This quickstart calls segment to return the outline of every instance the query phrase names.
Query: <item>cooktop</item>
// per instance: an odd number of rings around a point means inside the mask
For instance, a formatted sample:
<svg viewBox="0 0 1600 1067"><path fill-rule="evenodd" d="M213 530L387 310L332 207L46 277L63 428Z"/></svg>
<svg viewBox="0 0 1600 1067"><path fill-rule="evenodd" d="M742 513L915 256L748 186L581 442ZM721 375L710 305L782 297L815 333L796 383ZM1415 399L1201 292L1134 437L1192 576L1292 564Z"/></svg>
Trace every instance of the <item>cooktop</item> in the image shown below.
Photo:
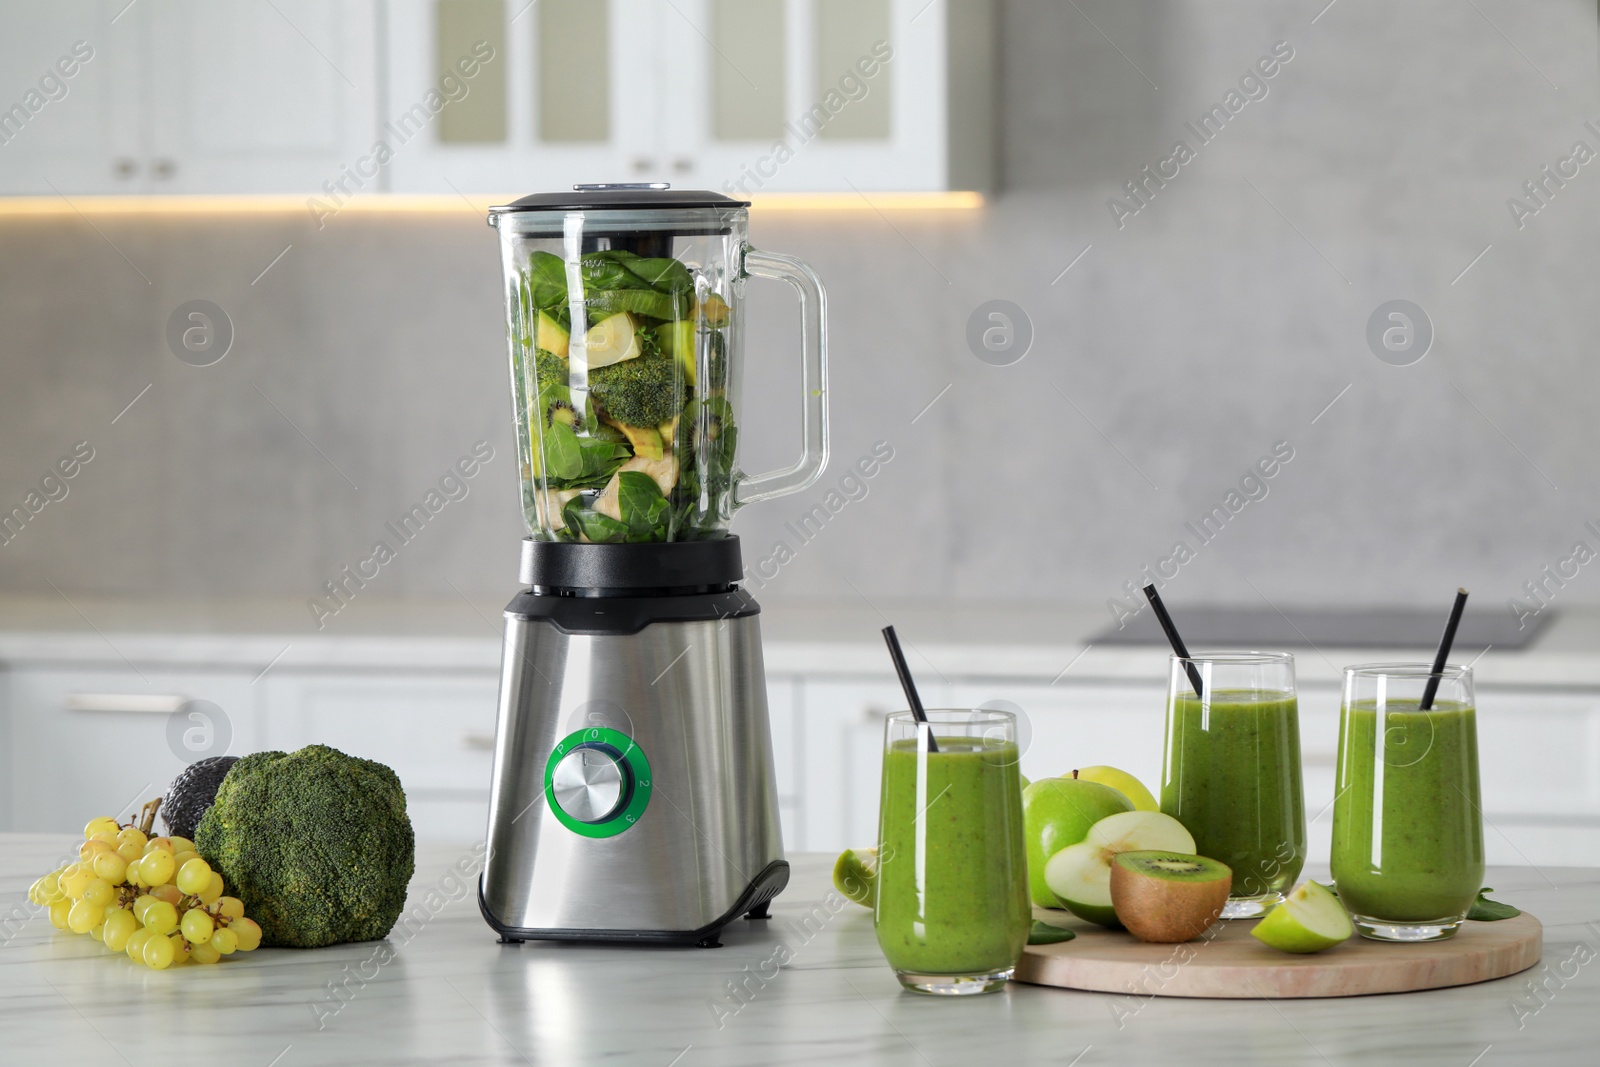
<svg viewBox="0 0 1600 1067"><path fill-rule="evenodd" d="M1353 609L1243 608L1174 605L1169 599L1168 609L1190 649L1318 647L1436 649L1445 623L1447 611L1400 608ZM1526 648L1555 614L1550 610L1524 620L1523 626L1502 605L1474 605L1469 602L1458 631L1451 659L1474 655L1490 646L1504 651ZM1136 616L1093 636L1090 643L1110 645L1166 645L1166 640L1148 606Z"/></svg>

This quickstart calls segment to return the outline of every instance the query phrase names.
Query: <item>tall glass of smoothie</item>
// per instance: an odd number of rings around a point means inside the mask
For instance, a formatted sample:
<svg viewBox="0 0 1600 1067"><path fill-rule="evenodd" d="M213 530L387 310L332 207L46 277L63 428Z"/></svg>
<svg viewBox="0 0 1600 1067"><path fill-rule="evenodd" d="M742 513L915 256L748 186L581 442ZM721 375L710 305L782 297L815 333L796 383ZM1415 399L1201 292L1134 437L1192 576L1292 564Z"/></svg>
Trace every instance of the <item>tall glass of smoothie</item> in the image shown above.
<svg viewBox="0 0 1600 1067"><path fill-rule="evenodd" d="M1222 913L1222 918L1258 918L1280 901L1301 870L1305 857L1305 824L1297 700L1293 655L1286 652L1204 652L1187 658L1171 656L1160 808L1183 824L1195 839L1197 853L1225 863L1234 871L1232 894Z"/></svg>
<svg viewBox="0 0 1600 1067"><path fill-rule="evenodd" d="M1338 891L1358 930L1369 939L1424 942L1453 936L1478 895L1484 869L1474 694L1471 667L1446 666L1428 711L1420 709L1432 670L1429 664L1370 664L1346 668L1336 776L1331 867Z"/></svg>
<svg viewBox="0 0 1600 1067"><path fill-rule="evenodd" d="M1032 917L1027 891L1016 716L997 710L929 710L927 724L919 724L908 710L891 714L886 724L882 780L875 928L880 947L905 988L922 993L952 995L982 993L1004 988L1026 943Z"/></svg>

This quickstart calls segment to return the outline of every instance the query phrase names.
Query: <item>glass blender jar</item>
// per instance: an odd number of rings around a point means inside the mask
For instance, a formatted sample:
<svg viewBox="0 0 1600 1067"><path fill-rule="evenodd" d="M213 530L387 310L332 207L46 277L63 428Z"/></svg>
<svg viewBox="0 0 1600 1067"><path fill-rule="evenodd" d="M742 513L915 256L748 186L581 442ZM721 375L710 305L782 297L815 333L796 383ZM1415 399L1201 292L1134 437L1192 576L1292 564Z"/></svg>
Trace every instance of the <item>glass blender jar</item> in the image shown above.
<svg viewBox="0 0 1600 1067"><path fill-rule="evenodd" d="M524 514L533 540L607 544L680 542L723 538L737 507L803 489L814 482L826 464L825 295L812 269L790 257L754 250L748 244L748 204L715 193L671 190L662 184L577 186L572 194L538 194L491 210L490 223L500 232ZM804 454L793 467L754 478L738 470L739 394L743 353L743 287L749 276L787 280L800 293L804 360Z"/></svg>

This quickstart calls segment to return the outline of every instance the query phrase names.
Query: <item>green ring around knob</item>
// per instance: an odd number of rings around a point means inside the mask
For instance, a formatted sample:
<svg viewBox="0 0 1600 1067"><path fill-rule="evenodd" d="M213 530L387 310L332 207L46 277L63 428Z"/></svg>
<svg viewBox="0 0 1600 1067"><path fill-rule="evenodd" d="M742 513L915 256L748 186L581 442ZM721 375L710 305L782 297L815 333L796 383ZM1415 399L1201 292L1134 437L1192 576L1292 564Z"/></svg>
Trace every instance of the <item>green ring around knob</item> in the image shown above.
<svg viewBox="0 0 1600 1067"><path fill-rule="evenodd" d="M547 762L544 779L545 800L550 811L567 829L588 838L604 838L621 834L635 825L648 804L653 785L650 765L643 751L633 739L618 731L606 728L592 727L570 733L555 746ZM554 795L553 776L557 765L565 755L580 745L606 745L620 752L621 772L631 779L632 795L627 805L602 822L588 823L574 818L561 808Z"/></svg>

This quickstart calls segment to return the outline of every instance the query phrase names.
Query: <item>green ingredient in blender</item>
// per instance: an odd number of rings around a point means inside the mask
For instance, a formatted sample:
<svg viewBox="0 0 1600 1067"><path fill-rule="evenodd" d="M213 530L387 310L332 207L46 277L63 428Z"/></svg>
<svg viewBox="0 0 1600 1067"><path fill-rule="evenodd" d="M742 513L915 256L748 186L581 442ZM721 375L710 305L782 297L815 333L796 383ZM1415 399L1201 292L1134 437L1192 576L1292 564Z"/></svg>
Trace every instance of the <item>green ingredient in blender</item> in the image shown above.
<svg viewBox="0 0 1600 1067"><path fill-rule="evenodd" d="M563 512L564 523L567 532L576 534L590 542L607 544L622 543L627 540L629 530L627 525L621 521L582 506L582 498L575 498L568 502Z"/></svg>
<svg viewBox="0 0 1600 1067"><path fill-rule="evenodd" d="M660 293L653 290L619 289L591 292L586 301L588 313L593 316L621 313L631 313L658 319L672 319L684 313L690 304L688 299Z"/></svg>
<svg viewBox="0 0 1600 1067"><path fill-rule="evenodd" d="M589 392L610 422L632 426L656 427L674 417L682 408L673 361L670 356L655 354L606 367L591 370L589 376Z"/></svg>
<svg viewBox="0 0 1600 1067"><path fill-rule="evenodd" d="M645 350L640 337L638 325L632 315L622 312L602 319L588 330L586 337L587 366L591 372L642 356Z"/></svg>
<svg viewBox="0 0 1600 1067"><path fill-rule="evenodd" d="M538 350L563 359L568 357L570 339L568 329L544 311L538 311L535 343Z"/></svg>
<svg viewBox="0 0 1600 1067"><path fill-rule="evenodd" d="M677 360L682 369L686 384L691 387L696 386L695 347L695 322L684 319L668 322L655 329L656 340L662 352Z"/></svg>
<svg viewBox="0 0 1600 1067"><path fill-rule="evenodd" d="M635 456L647 459L662 459L665 453L665 443L658 429L654 427L639 427L620 423L615 425L623 432L632 448Z"/></svg>
<svg viewBox="0 0 1600 1067"><path fill-rule="evenodd" d="M657 530L666 523L670 512L670 505L656 481L650 474L635 470L624 470L617 474L617 496L621 519L628 527L628 540L632 542L646 542L657 540Z"/></svg>
<svg viewBox="0 0 1600 1067"><path fill-rule="evenodd" d="M631 454L624 444L598 437L580 437L568 424L558 421L548 425L542 435L542 449L536 446L533 457L536 464L542 460L546 466L549 488L556 489L599 488L606 484L618 469L629 459Z"/></svg>
<svg viewBox="0 0 1600 1067"><path fill-rule="evenodd" d="M570 358L572 321L566 261L548 252L533 252L521 281L518 373L528 373L523 360L532 357L529 475L540 483L524 501L551 537L602 543L651 542L721 535L730 513L737 436L732 409L726 400L728 304L714 292L696 299L692 270L675 258L640 256L622 249L587 251L576 266L583 286L580 314L586 353L588 403L580 413L573 402Z"/></svg>

